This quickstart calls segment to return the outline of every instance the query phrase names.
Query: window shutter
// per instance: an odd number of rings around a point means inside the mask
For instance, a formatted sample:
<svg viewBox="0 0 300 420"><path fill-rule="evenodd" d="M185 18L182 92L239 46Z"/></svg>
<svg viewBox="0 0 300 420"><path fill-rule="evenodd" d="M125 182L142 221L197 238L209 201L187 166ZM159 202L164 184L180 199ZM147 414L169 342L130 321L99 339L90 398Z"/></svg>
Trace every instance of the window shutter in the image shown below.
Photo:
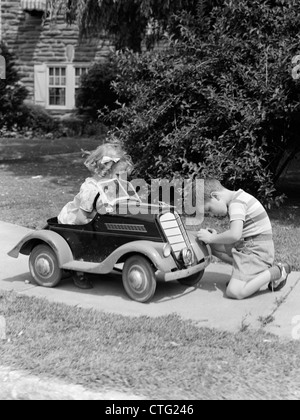
<svg viewBox="0 0 300 420"><path fill-rule="evenodd" d="M35 104L44 107L46 107L47 99L47 67L44 63L43 65L35 65L34 68L34 86Z"/></svg>

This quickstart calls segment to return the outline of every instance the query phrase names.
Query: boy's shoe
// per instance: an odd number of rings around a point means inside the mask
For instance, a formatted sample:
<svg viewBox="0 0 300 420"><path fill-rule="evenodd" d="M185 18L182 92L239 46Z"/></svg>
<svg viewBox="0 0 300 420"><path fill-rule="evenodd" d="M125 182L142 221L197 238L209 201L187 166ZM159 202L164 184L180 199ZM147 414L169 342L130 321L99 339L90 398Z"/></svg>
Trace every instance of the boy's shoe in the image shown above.
<svg viewBox="0 0 300 420"><path fill-rule="evenodd" d="M73 281L75 286L81 289L87 290L93 288L93 284L91 282L84 273L75 272L73 276Z"/></svg>
<svg viewBox="0 0 300 420"><path fill-rule="evenodd" d="M289 264L285 264L279 263L278 266L280 268L281 272L281 277L280 279L275 281L271 281L268 286L269 290L272 292L277 292L279 291L286 285L288 277L291 272L291 267Z"/></svg>

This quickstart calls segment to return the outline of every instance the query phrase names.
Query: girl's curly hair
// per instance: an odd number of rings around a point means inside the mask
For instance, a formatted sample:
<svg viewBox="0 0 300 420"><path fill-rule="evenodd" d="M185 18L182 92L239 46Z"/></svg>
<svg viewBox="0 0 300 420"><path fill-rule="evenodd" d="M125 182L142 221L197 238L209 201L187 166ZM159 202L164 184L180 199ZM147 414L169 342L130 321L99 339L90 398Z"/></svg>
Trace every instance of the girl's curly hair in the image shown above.
<svg viewBox="0 0 300 420"><path fill-rule="evenodd" d="M88 156L84 163L87 168L91 173L96 174L102 177L110 177L119 172L131 172L133 168L133 164L131 158L123 149L120 144L116 143L105 143L92 152L83 152ZM110 161L105 161L104 157L105 158L110 158Z"/></svg>

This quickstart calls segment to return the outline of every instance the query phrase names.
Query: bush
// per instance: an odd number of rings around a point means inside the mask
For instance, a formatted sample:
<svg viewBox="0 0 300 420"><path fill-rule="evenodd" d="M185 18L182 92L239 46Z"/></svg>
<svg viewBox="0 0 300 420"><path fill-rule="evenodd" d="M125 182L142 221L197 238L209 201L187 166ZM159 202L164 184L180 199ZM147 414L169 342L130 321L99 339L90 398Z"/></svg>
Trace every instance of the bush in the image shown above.
<svg viewBox="0 0 300 420"><path fill-rule="evenodd" d="M6 62L6 79L0 81L0 131L2 135L14 137L18 135L18 133L24 133L32 132L40 134L41 133L48 133L57 130L58 126L53 117L47 113L45 109L39 106L24 103L24 101L27 97L28 93L27 89L24 87L20 81L20 77L14 66L14 57L8 50L4 43L0 43L0 55L4 55Z"/></svg>
<svg viewBox="0 0 300 420"><path fill-rule="evenodd" d="M112 138L117 133L138 166L138 175L147 179L159 177L217 177L231 188L244 188L259 198L267 205L280 202L275 190L276 170L284 150L299 147L298 134L300 104L299 100L300 84L292 78L291 60L297 53L299 46L300 23L299 19L300 5L296 0L277 0L271 1L251 0L227 1L221 6L215 7L207 18L184 13L172 19L172 29L176 28L176 34L171 37L169 48L161 52L147 52L140 56L129 52L117 54L118 76L114 85L117 95L132 98L131 103L110 113L110 121L116 125L116 129L111 131Z"/></svg>
<svg viewBox="0 0 300 420"><path fill-rule="evenodd" d="M116 103L118 96L111 86L116 76L116 65L113 59L109 58L106 62L94 64L86 75L82 75L81 85L78 91L76 99L76 105L79 111L79 112L88 114L90 118L95 120L98 118L99 110L106 108L110 111L119 107Z"/></svg>
<svg viewBox="0 0 300 420"><path fill-rule="evenodd" d="M16 124L18 124L18 118L20 115L20 109L22 105L28 94L27 89L21 84L19 76L14 66L14 60L12 55L2 41L0 44L0 55L4 56L6 63L6 79L0 79L0 128L4 127L9 128L13 127Z"/></svg>
<svg viewBox="0 0 300 420"><path fill-rule="evenodd" d="M20 130L31 130L37 133L48 133L59 130L59 123L42 107L37 105L31 104L24 104L20 107L18 119L17 118Z"/></svg>

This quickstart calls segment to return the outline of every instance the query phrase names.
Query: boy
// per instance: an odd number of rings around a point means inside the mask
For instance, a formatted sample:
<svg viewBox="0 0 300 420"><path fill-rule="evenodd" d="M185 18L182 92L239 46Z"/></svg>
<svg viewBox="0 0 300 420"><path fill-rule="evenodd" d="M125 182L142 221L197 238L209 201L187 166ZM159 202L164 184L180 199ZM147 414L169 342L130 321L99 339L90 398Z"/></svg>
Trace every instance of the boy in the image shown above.
<svg viewBox="0 0 300 420"><path fill-rule="evenodd" d="M255 198L242 190L236 191L225 189L217 179L206 179L204 183L204 212L214 216L229 216L231 229L219 234L213 229L203 229L198 232L198 239L210 245L214 255L224 261L233 265L233 274L226 293L229 298L236 299L244 299L251 296L261 289L264 285L269 284L270 291L280 291L285 285L292 268L287 264L274 265L274 257L275 253L270 220L262 204Z"/></svg>

